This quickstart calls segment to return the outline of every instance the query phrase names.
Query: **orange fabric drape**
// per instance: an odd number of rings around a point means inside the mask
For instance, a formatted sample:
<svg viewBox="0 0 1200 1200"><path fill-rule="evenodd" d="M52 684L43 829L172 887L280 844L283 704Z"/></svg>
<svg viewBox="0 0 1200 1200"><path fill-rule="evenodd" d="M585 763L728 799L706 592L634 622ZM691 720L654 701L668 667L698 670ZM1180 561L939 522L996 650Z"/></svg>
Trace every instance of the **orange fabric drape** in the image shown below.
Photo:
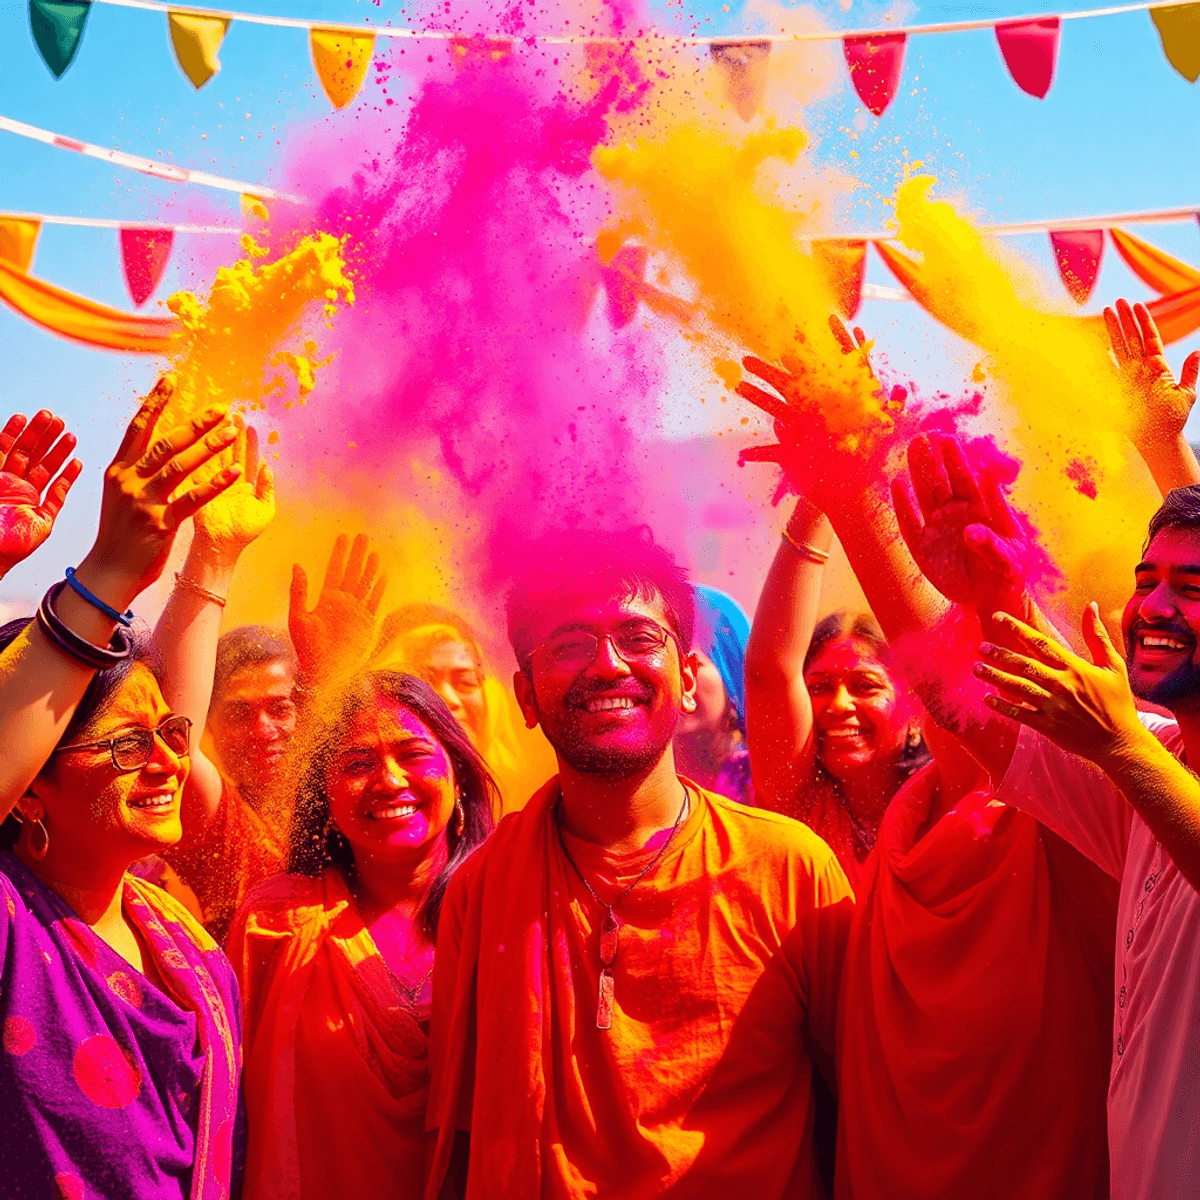
<svg viewBox="0 0 1200 1200"><path fill-rule="evenodd" d="M0 259L0 298L19 313L40 326L69 339L88 345L126 352L160 354L167 353L172 335L178 328L178 323L172 318L141 317L121 312L39 280Z"/></svg>
<svg viewBox="0 0 1200 1200"><path fill-rule="evenodd" d="M1111 1045L1113 936L1116 917L1116 883L1029 817L978 791L967 795L918 839L935 803L941 776L933 763L910 779L892 801L861 877L842 978L837 1031L839 1093L838 1200L1006 1200L1098 1199L1107 1196L1106 1098Z"/></svg>
<svg viewBox="0 0 1200 1200"><path fill-rule="evenodd" d="M1115 247L1131 270L1148 286L1162 295L1180 292L1200 286L1200 271L1177 259L1138 237L1116 228L1109 228L1109 234Z"/></svg>
<svg viewBox="0 0 1200 1200"><path fill-rule="evenodd" d="M964 338L972 340L972 331L952 305L945 303L924 283L920 264L888 243L874 242L877 251L899 281L930 314ZM1200 328L1200 284L1151 300L1147 306L1154 317L1164 342L1169 343L1180 340ZM1066 320L1100 321L1099 316L1061 317Z"/></svg>

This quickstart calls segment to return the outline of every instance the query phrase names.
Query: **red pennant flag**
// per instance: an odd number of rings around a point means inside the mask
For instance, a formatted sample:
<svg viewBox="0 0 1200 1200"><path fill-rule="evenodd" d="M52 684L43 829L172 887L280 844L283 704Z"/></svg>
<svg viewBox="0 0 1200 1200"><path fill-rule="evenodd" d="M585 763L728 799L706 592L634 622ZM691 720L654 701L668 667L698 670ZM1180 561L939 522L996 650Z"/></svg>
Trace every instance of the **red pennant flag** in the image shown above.
<svg viewBox="0 0 1200 1200"><path fill-rule="evenodd" d="M867 243L863 241L839 239L823 239L813 243L813 254L826 276L837 298L839 311L845 319L853 319L860 307L865 269Z"/></svg>
<svg viewBox="0 0 1200 1200"><path fill-rule="evenodd" d="M895 96L901 75L906 37L902 32L888 34L860 36L843 38L843 48L853 86L861 100L874 115L881 116Z"/></svg>
<svg viewBox="0 0 1200 1200"><path fill-rule="evenodd" d="M120 238L125 278L135 306L140 306L151 296L162 277L173 241L173 229L151 229L121 228Z"/></svg>
<svg viewBox="0 0 1200 1200"><path fill-rule="evenodd" d="M625 246L620 249L609 264L602 268L602 277L605 289L609 319L613 329L621 329L631 323L635 316L640 296L639 284L643 283L648 259L648 249L642 246Z"/></svg>
<svg viewBox="0 0 1200 1200"><path fill-rule="evenodd" d="M1104 243L1104 230L1051 232L1050 237L1055 259L1064 285L1077 304L1083 305L1090 296L1098 275Z"/></svg>
<svg viewBox="0 0 1200 1200"><path fill-rule="evenodd" d="M1015 82L1026 93L1040 99L1047 95L1053 79L1060 34L1060 19L1056 16L1032 20L999 23L994 28L1001 53Z"/></svg>

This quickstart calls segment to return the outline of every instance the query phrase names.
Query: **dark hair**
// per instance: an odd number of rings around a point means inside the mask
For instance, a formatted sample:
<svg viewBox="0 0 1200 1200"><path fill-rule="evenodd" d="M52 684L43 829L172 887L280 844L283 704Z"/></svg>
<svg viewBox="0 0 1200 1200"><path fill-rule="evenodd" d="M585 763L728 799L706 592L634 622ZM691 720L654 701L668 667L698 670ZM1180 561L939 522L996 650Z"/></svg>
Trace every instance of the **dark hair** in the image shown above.
<svg viewBox="0 0 1200 1200"><path fill-rule="evenodd" d="M668 550L656 543L649 527L644 525L618 531L574 531L555 533L528 547L526 553L533 565L518 576L505 598L508 636L519 664L526 670L528 655L536 648L533 631L538 620L569 594L590 594L605 598L613 596L644 601L661 600L684 654L691 650L695 620L695 598L686 574Z"/></svg>
<svg viewBox="0 0 1200 1200"><path fill-rule="evenodd" d="M337 711L322 725L307 752L290 831L289 871L315 877L331 865L339 869L349 882L354 872L354 854L349 842L331 822L325 774L335 751L355 716L385 697L405 706L417 715L438 739L452 764L464 811L464 824L461 836L448 824L446 831L449 854L447 863L431 885L416 915L420 927L433 938L436 934L441 904L451 876L472 851L486 839L492 828L492 805L498 792L487 767L444 702L425 681L395 671L381 670L362 673L342 693Z"/></svg>
<svg viewBox="0 0 1200 1200"><path fill-rule="evenodd" d="M128 630L134 646L130 657L111 667L96 672L85 690L58 744L69 743L106 711L116 694L127 679L134 664L139 663L148 667L157 679L161 677L161 670L150 649L149 630L139 622ZM34 622L34 617L21 617L0 625L0 656L8 649L22 632ZM15 845L19 831L19 822L11 813L0 825L0 849L10 849Z"/></svg>
<svg viewBox="0 0 1200 1200"><path fill-rule="evenodd" d="M294 669L297 664L297 655L286 631L260 625L248 625L235 628L222 635L217 646L210 710L231 677L244 668L264 663L282 661Z"/></svg>
<svg viewBox="0 0 1200 1200"><path fill-rule="evenodd" d="M891 672L891 655L889 646L880 626L871 614L841 610L831 614L817 624L803 663L806 672L812 661L826 645L841 638L853 638L867 645L876 659ZM922 735L915 740L907 743L898 760L897 766L903 781L908 779L932 759ZM817 760L814 768L819 777L827 780L838 791L838 782Z"/></svg>
<svg viewBox="0 0 1200 1200"><path fill-rule="evenodd" d="M1173 489L1167 493L1162 504L1150 520L1146 541L1143 547L1143 553L1158 533L1165 529L1174 528L1188 528L1200 531L1200 483Z"/></svg>

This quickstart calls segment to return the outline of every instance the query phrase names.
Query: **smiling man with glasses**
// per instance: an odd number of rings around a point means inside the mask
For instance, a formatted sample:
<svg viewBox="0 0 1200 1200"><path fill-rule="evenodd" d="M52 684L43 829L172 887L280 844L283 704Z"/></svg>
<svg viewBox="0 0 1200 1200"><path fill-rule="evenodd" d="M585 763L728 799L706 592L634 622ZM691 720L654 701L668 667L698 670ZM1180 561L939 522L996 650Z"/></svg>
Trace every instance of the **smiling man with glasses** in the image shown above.
<svg viewBox="0 0 1200 1200"><path fill-rule="evenodd" d="M509 635L519 667L514 686L529 726L540 726L556 752L559 773L464 866L449 886L441 920L434 986L430 1128L436 1141L427 1196L438 1197L448 1174L453 1192L471 1197L704 1196L753 1187L756 1200L819 1195L812 1153L812 1071L814 1054L831 1053L834 1001L851 892L831 851L803 825L705 792L677 774L671 743L681 714L695 707L692 588L672 558L643 528L620 533L573 533L530 547L528 568L507 597Z"/></svg>

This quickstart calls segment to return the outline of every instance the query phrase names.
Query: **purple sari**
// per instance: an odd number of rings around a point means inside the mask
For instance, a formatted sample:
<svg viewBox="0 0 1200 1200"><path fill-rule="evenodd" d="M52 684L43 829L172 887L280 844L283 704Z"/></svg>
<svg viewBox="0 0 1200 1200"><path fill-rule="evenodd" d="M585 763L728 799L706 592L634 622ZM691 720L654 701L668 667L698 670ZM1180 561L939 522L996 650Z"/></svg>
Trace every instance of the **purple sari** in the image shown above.
<svg viewBox="0 0 1200 1200"><path fill-rule="evenodd" d="M55 1200L223 1200L240 1192L243 1132L239 1090L241 1059L239 1002L236 981L229 961L179 904L154 886L126 875L124 906L150 953L162 984L150 981L99 939L66 903L9 853L0 852L0 1190L5 1196Z"/></svg>

